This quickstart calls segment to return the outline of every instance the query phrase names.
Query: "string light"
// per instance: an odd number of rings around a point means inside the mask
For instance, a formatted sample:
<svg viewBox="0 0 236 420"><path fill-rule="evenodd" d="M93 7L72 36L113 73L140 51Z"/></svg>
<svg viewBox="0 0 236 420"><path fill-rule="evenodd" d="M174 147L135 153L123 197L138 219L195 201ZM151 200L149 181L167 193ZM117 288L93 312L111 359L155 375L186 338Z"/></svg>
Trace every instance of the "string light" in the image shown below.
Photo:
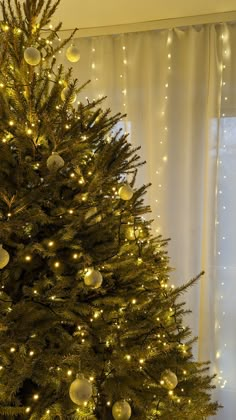
<svg viewBox="0 0 236 420"><path fill-rule="evenodd" d="M231 131L230 133L231 127L228 123L230 119L225 111L225 107L229 101L228 91L228 85L225 80L229 66L228 61L231 55L229 39L229 32L224 24L223 29L224 32L221 35L222 59L219 67L221 72L219 95L218 101L220 122L221 126L221 135L219 151L227 149L227 141L230 137ZM224 172L224 163L225 153L217 155L217 182L215 192L217 207L217 212L215 218L215 235L216 239L215 244L215 253L216 265L222 267L224 271L228 269L223 264L224 254L223 254L226 244L226 236L222 234L222 229L225 223L221 223L225 214L226 214L228 206L227 207L224 201L226 196L224 193L224 180L228 178ZM219 285L220 299L218 300L219 304L218 309L220 315L221 312L221 319L215 321L215 332L217 340L220 344L222 339L221 336L217 336L223 327L223 323L225 322L226 312L221 310L224 297L222 290L225 285L225 280L224 282L221 277ZM215 354L215 362L218 378L219 387L224 388L227 382L227 381L223 376L223 370L220 370L220 367L223 362L225 356L224 353L227 347L225 342L222 347L217 350Z"/></svg>
<svg viewBox="0 0 236 420"><path fill-rule="evenodd" d="M162 189L163 185L162 180L166 180L165 173L167 169L168 155L167 153L168 127L166 123L167 119L168 103L169 96L168 95L168 91L170 83L168 79L170 75L169 71L166 71L166 79L163 84L162 92L163 92L161 109L158 113L160 120L159 124L160 128L160 138L159 143L161 147L158 162L157 161L158 166L156 170L157 180L157 184L158 188ZM173 34L172 30L169 30L166 42L167 53L166 58L167 56L166 62L168 70L172 69L170 65L171 59L171 52L170 50L172 46ZM158 213L156 213L156 217L158 221L158 225L155 229L156 233L161 234L162 224L160 221L162 218L161 199L161 194L159 191L159 198L155 200L155 205L158 206ZM162 287L165 288L164 284Z"/></svg>

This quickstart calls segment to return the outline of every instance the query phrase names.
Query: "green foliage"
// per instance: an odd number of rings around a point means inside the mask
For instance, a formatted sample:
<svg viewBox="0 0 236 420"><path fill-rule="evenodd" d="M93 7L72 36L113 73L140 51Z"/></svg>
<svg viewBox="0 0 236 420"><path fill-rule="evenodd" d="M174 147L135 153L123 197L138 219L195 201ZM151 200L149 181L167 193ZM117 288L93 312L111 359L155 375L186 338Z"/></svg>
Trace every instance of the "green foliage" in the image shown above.
<svg viewBox="0 0 236 420"><path fill-rule="evenodd" d="M166 249L168 240L152 236L150 222L143 217L151 210L145 203L146 184L135 189L135 180L138 167L142 165L137 150L127 142L127 136L116 126L123 116L101 108L102 100L72 105L71 99L75 93L79 95L82 88L72 77L72 69L57 68L55 55L72 37L60 43L57 33L61 23L53 31L46 28L60 1L26 0L23 4L16 0L1 1L3 20L0 26L1 51L0 56L0 242L10 255L10 261L0 272L0 367L0 415L2 419L23 419L38 420L95 418L102 420L111 420L111 405L119 399L126 398L131 403L133 419L175 419L201 420L216 413L219 404L211 402L212 378L208 373L209 365L193 361L191 330L182 325L184 315L188 312L179 298L199 277L176 289L169 286L170 265ZM69 386L79 373L93 379L93 397L86 406L77 407L69 398ZM95 289L85 286L84 279L86 271L90 266L100 271L103 277L102 287ZM177 375L178 384L172 395L159 383L164 369L170 369ZM24 49L29 46L35 46L41 53L41 63L34 69L24 61ZM59 171L49 171L47 161L53 152L61 155L65 164ZM119 197L119 188L128 180L134 190L133 197L126 202ZM63 101L60 94L66 85L69 94Z"/></svg>

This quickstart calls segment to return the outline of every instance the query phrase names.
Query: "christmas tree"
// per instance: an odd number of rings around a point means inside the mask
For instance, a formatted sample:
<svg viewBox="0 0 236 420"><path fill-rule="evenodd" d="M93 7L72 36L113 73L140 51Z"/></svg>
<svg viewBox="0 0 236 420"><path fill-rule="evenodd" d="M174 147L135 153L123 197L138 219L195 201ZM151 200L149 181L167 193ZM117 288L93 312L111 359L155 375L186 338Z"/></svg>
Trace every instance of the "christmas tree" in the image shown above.
<svg viewBox="0 0 236 420"><path fill-rule="evenodd" d="M145 205L144 196L148 186L135 187L136 170L142 164L135 148L128 143L126 135L116 127L122 116L101 108L101 100L84 103L77 102L81 88L72 77L72 71L57 65L56 54L66 46L66 56L71 63L79 60L79 50L70 42L73 35L62 42L58 35L61 23L54 29L48 24L60 1L26 0L23 4L16 0L1 1L3 19L0 30L1 47L0 62L0 275L1 294L0 299L0 419L61 419L132 419L201 420L216 413L219 404L211 401L212 380L207 363L197 363L192 356L192 345L194 341L189 328L183 326L183 316L187 311L179 297L199 276L177 289L169 285L170 268L166 247L168 241L152 235L150 224L144 217L151 209Z"/></svg>

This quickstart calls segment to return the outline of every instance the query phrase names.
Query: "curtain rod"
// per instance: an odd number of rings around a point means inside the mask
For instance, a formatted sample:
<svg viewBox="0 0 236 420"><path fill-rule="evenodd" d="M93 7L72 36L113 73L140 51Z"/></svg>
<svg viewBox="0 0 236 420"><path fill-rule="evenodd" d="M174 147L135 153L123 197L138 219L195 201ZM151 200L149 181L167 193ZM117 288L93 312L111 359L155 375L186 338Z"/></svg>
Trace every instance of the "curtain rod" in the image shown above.
<svg viewBox="0 0 236 420"><path fill-rule="evenodd" d="M79 29L76 35L77 38L84 37L98 36L107 35L114 35L123 33L138 32L154 30L170 29L174 28L205 24L216 23L232 23L236 22L236 11L231 11L227 12L201 15L176 18L164 19L144 22L140 22L127 24L122 24L109 26L93 27L89 27L79 28ZM61 36L64 32L72 31L72 29L62 29L60 32Z"/></svg>

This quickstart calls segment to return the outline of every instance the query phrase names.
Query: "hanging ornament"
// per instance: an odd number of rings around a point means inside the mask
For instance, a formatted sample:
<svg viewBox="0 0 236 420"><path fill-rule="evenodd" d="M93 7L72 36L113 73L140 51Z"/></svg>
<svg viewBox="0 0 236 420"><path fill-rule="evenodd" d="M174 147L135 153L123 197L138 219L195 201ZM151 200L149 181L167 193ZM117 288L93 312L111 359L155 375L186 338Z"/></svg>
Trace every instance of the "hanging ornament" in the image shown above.
<svg viewBox="0 0 236 420"><path fill-rule="evenodd" d="M92 386L90 382L87 379L83 378L78 378L71 383L69 390L69 395L71 399L75 404L80 405L81 405L88 402L92 395Z"/></svg>
<svg viewBox="0 0 236 420"><path fill-rule="evenodd" d="M124 400L120 400L115 403L114 404L112 408L112 414L114 419L117 420L129 420L131 416L131 408L128 402Z"/></svg>
<svg viewBox="0 0 236 420"><path fill-rule="evenodd" d="M102 216L98 214L96 217L91 218L97 214L97 211L98 213L97 207L93 207L87 211L85 215L85 220L87 221L88 219L92 218L88 223L91 225L97 223L101 222L102 218Z"/></svg>
<svg viewBox="0 0 236 420"><path fill-rule="evenodd" d="M57 153L56 152L52 152L52 154L47 160L47 167L51 172L55 172L62 168L64 165L64 161L62 157Z"/></svg>
<svg viewBox="0 0 236 420"><path fill-rule="evenodd" d="M29 47L25 49L24 54L24 58L27 63L28 64L32 66L36 66L40 63L41 59L41 54L39 50L37 48L33 47Z"/></svg>
<svg viewBox="0 0 236 420"><path fill-rule="evenodd" d="M3 269L8 263L10 259L9 253L2 247L2 244L0 244L0 269Z"/></svg>
<svg viewBox="0 0 236 420"><path fill-rule="evenodd" d="M125 235L128 240L132 241L138 238L140 233L139 229L134 229L134 227L128 227L126 230Z"/></svg>
<svg viewBox="0 0 236 420"><path fill-rule="evenodd" d="M62 90L61 94L61 98L64 102L67 99L70 91L71 90L67 87L66 87ZM75 92L72 92L71 96L70 97L69 103L72 104L74 104L77 98L77 96Z"/></svg>
<svg viewBox="0 0 236 420"><path fill-rule="evenodd" d="M164 371L161 376L161 382L160 382L163 387L169 390L173 390L177 386L178 382L177 375L176 377L175 373L168 369Z"/></svg>
<svg viewBox="0 0 236 420"><path fill-rule="evenodd" d="M71 45L66 51L66 56L68 60L69 61L73 63L75 63L79 61L80 59L80 54L79 49L75 46Z"/></svg>
<svg viewBox="0 0 236 420"><path fill-rule="evenodd" d="M94 268L89 268L84 277L84 281L85 285L96 289L98 288L102 285L103 279L102 274L97 270L92 269Z"/></svg>
<svg viewBox="0 0 236 420"><path fill-rule="evenodd" d="M119 189L118 193L121 199L126 201L131 199L132 198L134 193L133 190L130 185L126 184L119 188Z"/></svg>

